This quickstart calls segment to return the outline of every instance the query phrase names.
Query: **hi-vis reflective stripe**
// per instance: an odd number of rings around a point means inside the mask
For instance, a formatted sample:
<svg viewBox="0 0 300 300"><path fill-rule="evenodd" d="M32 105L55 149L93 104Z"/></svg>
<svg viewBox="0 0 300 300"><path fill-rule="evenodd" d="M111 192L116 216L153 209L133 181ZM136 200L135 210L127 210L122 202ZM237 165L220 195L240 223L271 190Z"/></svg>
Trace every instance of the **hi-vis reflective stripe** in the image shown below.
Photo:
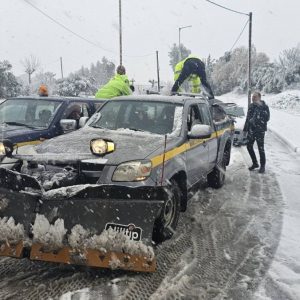
<svg viewBox="0 0 300 300"><path fill-rule="evenodd" d="M184 152L196 147L205 142L218 137L222 135L227 131L231 131L231 128L226 128L213 133L211 137L207 139L197 139L191 140L191 141L173 149L165 153L165 162ZM152 168L158 166L163 163L163 158L164 154L159 154L161 155L156 156L151 159L152 164Z"/></svg>
<svg viewBox="0 0 300 300"><path fill-rule="evenodd" d="M37 145L43 142L42 140L37 140L33 141L21 142L14 145L17 147L21 147L27 145Z"/></svg>

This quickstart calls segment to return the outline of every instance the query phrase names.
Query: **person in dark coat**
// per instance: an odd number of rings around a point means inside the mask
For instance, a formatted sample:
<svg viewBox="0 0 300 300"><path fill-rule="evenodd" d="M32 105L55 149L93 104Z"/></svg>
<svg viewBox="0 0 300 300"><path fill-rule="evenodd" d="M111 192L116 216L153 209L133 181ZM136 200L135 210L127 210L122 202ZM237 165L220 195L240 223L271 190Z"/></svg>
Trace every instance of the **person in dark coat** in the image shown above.
<svg viewBox="0 0 300 300"><path fill-rule="evenodd" d="M251 171L259 167L258 163L253 147L255 141L257 142L260 158L260 166L259 173L264 173L265 171L266 158L264 148L264 141L265 133L267 130L267 123L270 119L270 115L269 108L264 101L261 100L261 94L258 92L254 92L252 96L252 102L249 107L243 132L247 132L248 136L247 149L252 160L252 166L248 168Z"/></svg>

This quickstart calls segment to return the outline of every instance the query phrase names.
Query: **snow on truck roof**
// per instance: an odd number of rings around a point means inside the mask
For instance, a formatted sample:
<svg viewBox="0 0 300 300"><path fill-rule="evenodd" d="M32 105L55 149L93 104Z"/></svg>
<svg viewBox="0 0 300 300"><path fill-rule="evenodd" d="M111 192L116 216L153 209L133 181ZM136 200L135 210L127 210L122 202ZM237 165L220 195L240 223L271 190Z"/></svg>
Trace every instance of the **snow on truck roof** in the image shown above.
<svg viewBox="0 0 300 300"><path fill-rule="evenodd" d="M46 100L55 101L79 101L77 102L84 101L88 101L86 100L93 101L107 101L107 99L97 99L89 97L72 97L54 96L19 96L17 97L13 97L6 99L9 100L20 100L24 99L29 100L35 100L48 101Z"/></svg>
<svg viewBox="0 0 300 300"><path fill-rule="evenodd" d="M111 101L118 100L124 100L143 101L151 101L166 102L170 102L180 104L182 104L187 101L196 99L201 102L206 103L206 100L202 98L198 98L187 96L178 96L176 95L172 96L158 95L154 94L156 95L138 95L122 96L111 99Z"/></svg>

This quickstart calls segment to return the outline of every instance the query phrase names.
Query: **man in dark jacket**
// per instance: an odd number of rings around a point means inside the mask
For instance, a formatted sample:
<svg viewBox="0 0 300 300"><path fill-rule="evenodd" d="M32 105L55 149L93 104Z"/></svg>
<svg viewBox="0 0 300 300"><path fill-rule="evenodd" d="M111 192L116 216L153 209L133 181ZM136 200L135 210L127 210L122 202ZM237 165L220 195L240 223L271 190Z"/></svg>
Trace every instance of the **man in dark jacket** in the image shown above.
<svg viewBox="0 0 300 300"><path fill-rule="evenodd" d="M248 133L247 149L252 160L252 166L248 168L251 171L259 167L255 153L253 147L255 141L257 142L260 158L260 166L259 173L265 173L265 168L266 160L264 148L264 137L267 130L267 122L269 121L270 117L269 107L265 103L265 102L261 100L261 94L258 92L254 92L252 98L252 103L249 107L245 124L243 131Z"/></svg>

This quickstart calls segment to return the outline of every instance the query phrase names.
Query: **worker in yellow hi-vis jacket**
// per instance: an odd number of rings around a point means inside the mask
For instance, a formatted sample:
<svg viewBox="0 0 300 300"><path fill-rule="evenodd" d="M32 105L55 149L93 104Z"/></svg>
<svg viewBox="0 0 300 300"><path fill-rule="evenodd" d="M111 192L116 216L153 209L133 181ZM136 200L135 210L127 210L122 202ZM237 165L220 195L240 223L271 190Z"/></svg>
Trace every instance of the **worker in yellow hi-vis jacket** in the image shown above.
<svg viewBox="0 0 300 300"><path fill-rule="evenodd" d="M206 91L209 95L209 99L213 99L214 95L210 85L207 81L206 76L204 63L197 57L191 55L186 58L178 63L175 67L174 78L175 82L172 88L172 93L177 92L182 84L186 79L192 84L192 93L199 93L201 89L199 88L201 83L206 89Z"/></svg>
<svg viewBox="0 0 300 300"><path fill-rule="evenodd" d="M95 98L109 99L112 98L119 96L132 94L132 90L131 90L128 78L125 74L126 74L126 71L124 66L118 66L117 70L117 74L106 84L99 89L95 95Z"/></svg>

